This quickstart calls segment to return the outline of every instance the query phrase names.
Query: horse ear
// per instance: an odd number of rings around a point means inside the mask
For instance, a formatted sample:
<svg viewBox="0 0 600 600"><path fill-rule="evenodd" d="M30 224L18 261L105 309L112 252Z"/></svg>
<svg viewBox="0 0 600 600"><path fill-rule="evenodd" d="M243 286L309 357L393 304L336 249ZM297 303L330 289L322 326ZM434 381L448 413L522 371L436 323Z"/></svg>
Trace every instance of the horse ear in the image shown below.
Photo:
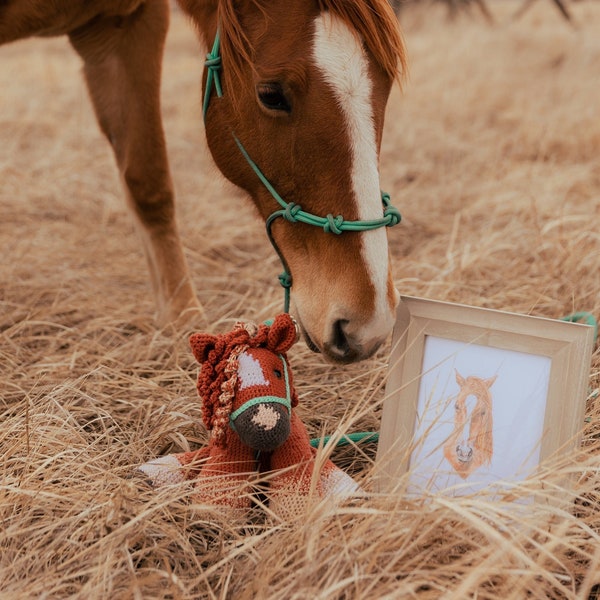
<svg viewBox="0 0 600 600"><path fill-rule="evenodd" d="M194 356L199 363L202 363L206 361L211 350L213 350L218 340L218 337L214 335L202 333L191 334L189 341Z"/></svg>
<svg viewBox="0 0 600 600"><path fill-rule="evenodd" d="M484 379L484 383L488 389L491 387L496 380L497 379L497 375L494 376L485 380Z"/></svg>
<svg viewBox="0 0 600 600"><path fill-rule="evenodd" d="M463 387L464 386L466 382L463 376L461 376L459 372L455 369L455 375L457 384L461 387Z"/></svg>
<svg viewBox="0 0 600 600"><path fill-rule="evenodd" d="M278 353L286 353L294 344L298 338L297 328L295 323L288 313L284 313L277 316L270 327L268 334L267 347L271 350Z"/></svg>

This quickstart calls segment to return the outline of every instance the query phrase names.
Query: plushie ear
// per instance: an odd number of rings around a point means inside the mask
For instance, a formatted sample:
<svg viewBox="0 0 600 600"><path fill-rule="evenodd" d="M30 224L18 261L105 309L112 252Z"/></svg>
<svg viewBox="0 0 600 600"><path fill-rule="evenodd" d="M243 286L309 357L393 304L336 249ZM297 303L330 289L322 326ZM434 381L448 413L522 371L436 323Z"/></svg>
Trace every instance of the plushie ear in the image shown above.
<svg viewBox="0 0 600 600"><path fill-rule="evenodd" d="M218 339L218 337L214 335L202 333L191 334L189 341L194 356L199 363L204 363L207 359L210 351L214 349Z"/></svg>
<svg viewBox="0 0 600 600"><path fill-rule="evenodd" d="M275 317L268 334L267 347L271 350L278 353L286 353L298 339L298 332L296 324L288 313L284 313Z"/></svg>

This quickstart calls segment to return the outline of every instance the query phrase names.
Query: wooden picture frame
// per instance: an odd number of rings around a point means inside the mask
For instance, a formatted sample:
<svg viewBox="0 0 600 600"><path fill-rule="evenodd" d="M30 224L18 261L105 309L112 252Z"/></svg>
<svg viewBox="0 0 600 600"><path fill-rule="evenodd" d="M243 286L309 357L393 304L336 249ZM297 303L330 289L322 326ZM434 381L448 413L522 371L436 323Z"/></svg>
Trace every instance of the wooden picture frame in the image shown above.
<svg viewBox="0 0 600 600"><path fill-rule="evenodd" d="M379 468L378 485L381 491L402 490L412 496L441 491L453 495L476 493L497 483L523 480L558 451L567 452L579 443L582 431L594 334L593 328L587 325L404 296L397 311L376 462Z"/></svg>

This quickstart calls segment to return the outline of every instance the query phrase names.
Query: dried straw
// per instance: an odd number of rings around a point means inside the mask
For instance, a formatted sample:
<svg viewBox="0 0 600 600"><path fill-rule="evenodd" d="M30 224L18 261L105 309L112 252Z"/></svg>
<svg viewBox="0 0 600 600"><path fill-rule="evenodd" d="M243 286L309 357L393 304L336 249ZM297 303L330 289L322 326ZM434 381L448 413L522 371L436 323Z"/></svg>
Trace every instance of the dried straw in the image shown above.
<svg viewBox="0 0 600 600"><path fill-rule="evenodd" d="M215 508L189 505L189 490L184 484L153 493L130 475L132 466L158 454L194 448L206 440L194 387L196 369L183 331L157 331L150 317L153 309L142 252L127 214L109 150L97 130L79 73L79 63L63 40L32 40L2 48L0 134L0 485L0 598L433 598L588 598L600 585L600 399L600 353L594 354L582 450L549 466L514 492L518 497L554 489L567 473L575 477L578 501L565 510L539 504L519 510L509 500L381 495L373 491L374 455L372 446L333 451L333 458L356 475L371 495L332 513L319 506L286 523L259 509L247 522L226 521ZM540 2L519 22L492 28L478 21L446 22L443 11L406 10L402 15L411 60L411 80L403 97L395 90L389 106L382 156L382 182L404 214L405 224L390 233L398 287L402 293L551 317L582 309L600 316L600 122L597 111L600 65L600 5L585 1L571 6L580 29L573 30ZM253 211L240 194L218 178L205 149L198 103L201 53L183 16L175 13L165 63L164 112L182 232L208 322L193 324L196 329L223 331L239 318L263 319L281 309L282 295L275 282L279 267ZM302 346L291 354L300 396L300 413L313 435L378 429L388 348L368 363L342 368L329 365ZM513 12L516 3L495 3L494 14Z"/></svg>

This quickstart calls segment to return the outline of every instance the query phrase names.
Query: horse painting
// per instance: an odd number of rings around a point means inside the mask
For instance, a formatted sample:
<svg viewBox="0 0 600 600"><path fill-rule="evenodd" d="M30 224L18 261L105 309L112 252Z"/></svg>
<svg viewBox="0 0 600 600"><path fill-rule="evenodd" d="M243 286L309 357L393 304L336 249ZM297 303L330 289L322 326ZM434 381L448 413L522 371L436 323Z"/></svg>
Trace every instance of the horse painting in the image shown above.
<svg viewBox="0 0 600 600"><path fill-rule="evenodd" d="M444 456L461 478L465 479L481 466L490 464L493 454L493 430L492 397L490 390L497 376L487 379L483 379L474 376L462 377L456 370L456 381L460 388L454 403L454 429L443 447Z"/></svg>
<svg viewBox="0 0 600 600"><path fill-rule="evenodd" d="M378 165L386 103L393 83L405 70L405 52L395 16L387 0L179 0L211 53L203 78L205 131L211 154L224 176L248 192L260 214L269 224L271 238L288 272L295 314L310 347L338 363L365 359L375 351L392 329L398 296L392 280L385 226L398 221L380 190ZM66 35L84 63L84 74L100 127L112 146L130 205L143 239L161 322L167 322L198 305L175 222L173 192L161 122L159 96L162 56L169 18L169 0L0 0L0 44L30 36Z"/></svg>

